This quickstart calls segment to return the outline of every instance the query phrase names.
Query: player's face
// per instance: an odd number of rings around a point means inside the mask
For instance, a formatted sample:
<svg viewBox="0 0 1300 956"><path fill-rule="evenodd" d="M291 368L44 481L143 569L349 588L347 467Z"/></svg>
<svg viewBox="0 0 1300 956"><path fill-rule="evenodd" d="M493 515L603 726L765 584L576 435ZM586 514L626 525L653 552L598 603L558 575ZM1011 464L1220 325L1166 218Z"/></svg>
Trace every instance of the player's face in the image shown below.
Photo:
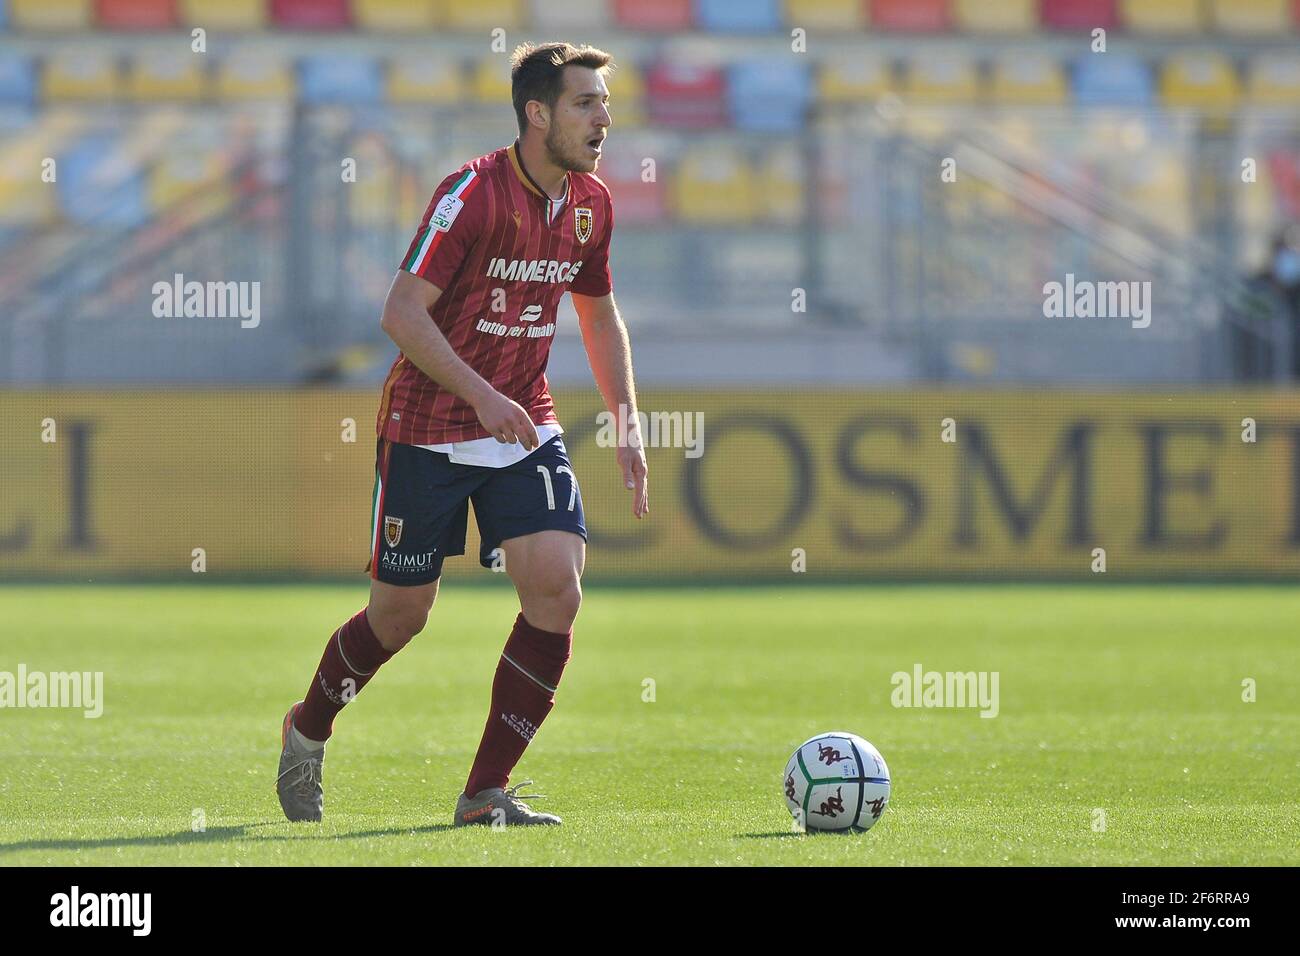
<svg viewBox="0 0 1300 956"><path fill-rule="evenodd" d="M601 155L601 147L611 120L608 108L609 93L604 78L593 69L569 65L564 72L564 90L556 101L545 143L551 162L563 169L578 172L595 172Z"/></svg>

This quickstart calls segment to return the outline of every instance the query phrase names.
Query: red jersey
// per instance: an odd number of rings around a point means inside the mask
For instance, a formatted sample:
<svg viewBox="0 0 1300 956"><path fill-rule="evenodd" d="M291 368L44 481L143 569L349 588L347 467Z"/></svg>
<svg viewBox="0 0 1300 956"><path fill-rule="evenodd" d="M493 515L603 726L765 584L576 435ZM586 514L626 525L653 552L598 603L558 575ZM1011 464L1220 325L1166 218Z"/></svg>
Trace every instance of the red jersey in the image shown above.
<svg viewBox="0 0 1300 956"><path fill-rule="evenodd" d="M426 279L442 291L430 315L457 355L501 393L522 405L536 425L557 422L545 373L559 302L566 291L597 297L612 292L608 256L613 224L612 204L607 186L593 174L567 172L567 201L553 220L547 221L552 202L521 165L516 143L469 162L439 184L400 268ZM470 404L436 384L400 352L384 384L377 423L378 434L394 442L422 445L462 441L489 436Z"/></svg>

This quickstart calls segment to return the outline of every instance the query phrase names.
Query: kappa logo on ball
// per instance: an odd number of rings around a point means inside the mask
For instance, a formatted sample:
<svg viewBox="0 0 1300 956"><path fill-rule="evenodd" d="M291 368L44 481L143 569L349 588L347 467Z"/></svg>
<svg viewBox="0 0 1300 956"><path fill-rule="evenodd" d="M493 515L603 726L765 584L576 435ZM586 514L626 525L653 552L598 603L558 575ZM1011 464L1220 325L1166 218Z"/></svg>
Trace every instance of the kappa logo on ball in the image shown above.
<svg viewBox="0 0 1300 956"><path fill-rule="evenodd" d="M840 754L839 750L828 745L818 745L819 756L819 760L824 761L828 766L845 760L846 758Z"/></svg>
<svg viewBox="0 0 1300 956"><path fill-rule="evenodd" d="M384 521L384 533L386 542L390 548L395 548L400 541L402 533L403 523L403 519L385 516Z"/></svg>
<svg viewBox="0 0 1300 956"><path fill-rule="evenodd" d="M820 810L810 812L814 814L833 818L846 810L843 800L842 791L842 787L837 787L835 795L826 799L820 803Z"/></svg>
<svg viewBox="0 0 1300 956"><path fill-rule="evenodd" d="M585 244L592 234L593 216L591 208L587 207L575 207L575 234L580 244Z"/></svg>

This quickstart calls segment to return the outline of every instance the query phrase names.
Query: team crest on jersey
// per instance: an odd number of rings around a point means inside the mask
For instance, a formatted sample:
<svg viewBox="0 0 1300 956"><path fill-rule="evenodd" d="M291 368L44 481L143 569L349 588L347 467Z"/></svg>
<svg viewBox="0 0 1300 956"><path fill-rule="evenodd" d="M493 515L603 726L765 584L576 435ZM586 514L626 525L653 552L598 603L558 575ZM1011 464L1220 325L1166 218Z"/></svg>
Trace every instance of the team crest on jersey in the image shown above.
<svg viewBox="0 0 1300 956"><path fill-rule="evenodd" d="M384 533L386 542L390 548L395 548L400 541L403 527L403 519L391 517L386 515L384 518Z"/></svg>
<svg viewBox="0 0 1300 956"><path fill-rule="evenodd" d="M591 236L593 221L592 209L588 207L575 207L575 233L576 237L581 244L585 244Z"/></svg>

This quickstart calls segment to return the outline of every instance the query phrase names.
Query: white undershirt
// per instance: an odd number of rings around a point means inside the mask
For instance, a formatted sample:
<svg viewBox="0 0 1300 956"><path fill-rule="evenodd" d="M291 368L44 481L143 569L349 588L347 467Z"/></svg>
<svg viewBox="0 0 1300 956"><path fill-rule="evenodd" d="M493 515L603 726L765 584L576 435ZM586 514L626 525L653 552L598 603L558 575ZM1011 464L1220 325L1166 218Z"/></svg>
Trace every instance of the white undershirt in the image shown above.
<svg viewBox="0 0 1300 956"><path fill-rule="evenodd" d="M424 449L449 455L449 460L453 463L483 467L500 468L512 465L522 460L531 453L520 443L503 443L491 436L481 438L449 443L416 446ZM535 425L539 441L539 447L564 431L559 424Z"/></svg>
<svg viewBox="0 0 1300 956"><path fill-rule="evenodd" d="M548 224L553 224L557 216L564 206L567 200L568 196L567 177L565 193L558 199L551 199L548 195Z"/></svg>

